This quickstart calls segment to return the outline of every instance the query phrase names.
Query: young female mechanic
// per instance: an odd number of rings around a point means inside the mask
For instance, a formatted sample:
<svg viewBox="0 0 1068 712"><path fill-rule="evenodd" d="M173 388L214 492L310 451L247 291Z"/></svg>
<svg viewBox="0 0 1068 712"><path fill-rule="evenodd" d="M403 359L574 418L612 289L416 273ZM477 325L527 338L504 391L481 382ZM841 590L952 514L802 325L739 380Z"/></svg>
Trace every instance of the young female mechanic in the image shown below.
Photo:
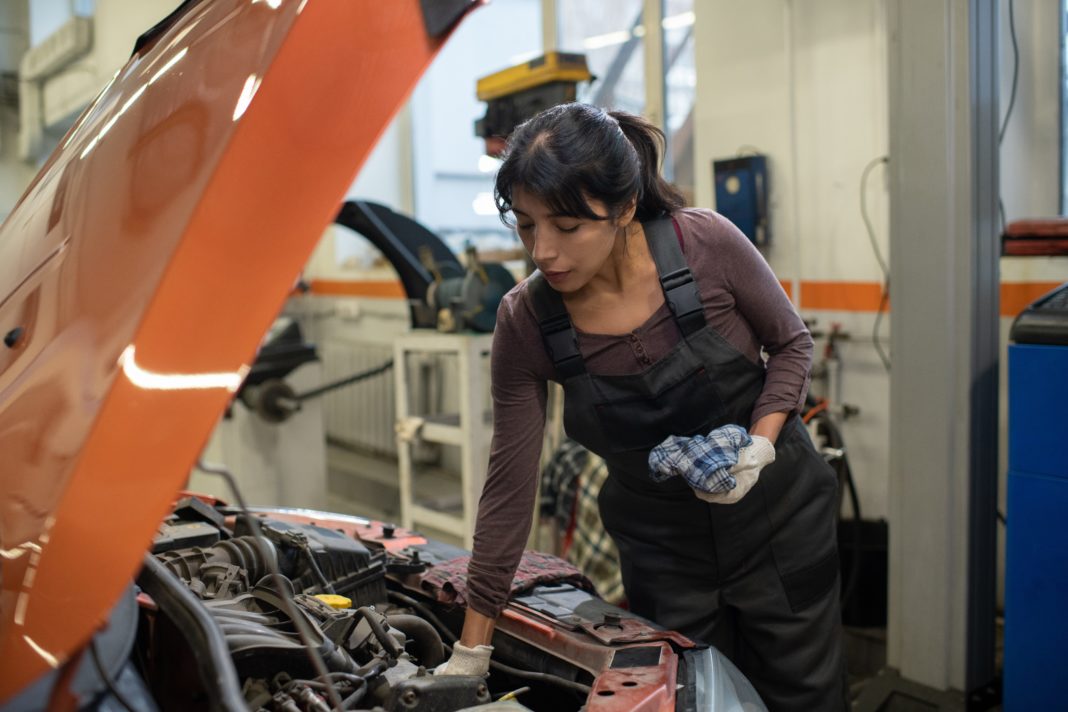
<svg viewBox="0 0 1068 712"><path fill-rule="evenodd" d="M682 208L682 197L657 174L662 133L640 117L575 103L549 109L517 128L496 179L497 205L503 217L511 211L522 242L539 270L504 296L498 315L491 356L494 429L488 475L480 503L467 584L469 605L459 643L443 673L486 674L495 619L508 599L510 584L528 536L536 492L548 380L564 384L566 433L606 461L610 475L598 497L603 524L619 548L623 581L631 611L725 652L750 680L771 710L839 710L845 708L840 640L835 476L814 448L797 414L805 398L813 346L811 337L766 262L736 226L712 211ZM658 483L649 475L649 452L669 435L700 436L730 423L747 428L753 443L737 452L734 490L714 495L696 489L679 476Z"/></svg>

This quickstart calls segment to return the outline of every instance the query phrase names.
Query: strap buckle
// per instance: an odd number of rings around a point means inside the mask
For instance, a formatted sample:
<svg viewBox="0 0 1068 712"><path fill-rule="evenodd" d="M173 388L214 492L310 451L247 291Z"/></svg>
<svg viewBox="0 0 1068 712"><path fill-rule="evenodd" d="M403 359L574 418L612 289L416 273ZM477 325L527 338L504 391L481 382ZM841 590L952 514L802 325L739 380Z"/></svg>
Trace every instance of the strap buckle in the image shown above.
<svg viewBox="0 0 1068 712"><path fill-rule="evenodd" d="M584 371L584 364L578 346L577 339L568 315L564 313L542 320L539 325L548 354L555 366L564 378L579 374Z"/></svg>
<svg viewBox="0 0 1068 712"><path fill-rule="evenodd" d="M688 336L704 326L705 322L703 310L698 289L689 268L684 267L673 271L660 278L666 300L684 335Z"/></svg>

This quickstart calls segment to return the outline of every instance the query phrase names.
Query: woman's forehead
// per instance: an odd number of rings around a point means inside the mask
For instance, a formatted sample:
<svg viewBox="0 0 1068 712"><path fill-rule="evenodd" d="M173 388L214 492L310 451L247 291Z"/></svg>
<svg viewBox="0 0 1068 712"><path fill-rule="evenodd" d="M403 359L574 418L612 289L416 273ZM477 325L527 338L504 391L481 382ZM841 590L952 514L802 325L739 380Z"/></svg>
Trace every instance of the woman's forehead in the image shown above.
<svg viewBox="0 0 1068 712"><path fill-rule="evenodd" d="M521 186L517 186L513 192L511 203L513 212L520 212L530 216L547 217L583 217L577 215L573 215L569 212L561 212L557 206L553 206L542 196L527 190ZM604 203L587 195L584 198L587 206L593 213L602 216L608 214Z"/></svg>

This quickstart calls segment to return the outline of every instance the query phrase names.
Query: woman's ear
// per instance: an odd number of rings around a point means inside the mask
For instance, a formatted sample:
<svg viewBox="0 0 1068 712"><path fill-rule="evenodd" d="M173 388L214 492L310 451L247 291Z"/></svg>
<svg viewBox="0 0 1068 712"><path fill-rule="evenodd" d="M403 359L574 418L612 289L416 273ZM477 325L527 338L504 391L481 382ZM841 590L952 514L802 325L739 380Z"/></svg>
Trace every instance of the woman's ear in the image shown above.
<svg viewBox="0 0 1068 712"><path fill-rule="evenodd" d="M617 218L616 221L617 226L625 228L634 220L637 206L637 197L633 196Z"/></svg>

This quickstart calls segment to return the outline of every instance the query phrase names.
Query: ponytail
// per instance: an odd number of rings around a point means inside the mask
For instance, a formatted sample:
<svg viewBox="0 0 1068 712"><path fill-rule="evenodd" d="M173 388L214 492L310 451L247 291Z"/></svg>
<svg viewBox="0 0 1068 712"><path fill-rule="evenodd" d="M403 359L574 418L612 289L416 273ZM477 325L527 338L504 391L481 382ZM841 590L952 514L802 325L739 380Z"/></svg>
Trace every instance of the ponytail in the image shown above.
<svg viewBox="0 0 1068 712"><path fill-rule="evenodd" d="M666 146L666 138L661 130L643 117L621 111L611 111L607 114L617 121L624 135L634 148L638 156L641 188L637 197L636 218L640 220L651 219L677 210L685 205L685 200L680 192L660 175L661 159Z"/></svg>
<svg viewBox="0 0 1068 712"><path fill-rule="evenodd" d="M549 108L517 127L509 139L507 152L495 180L495 201L503 222L508 225L514 191L519 188L544 200L554 213L594 220L614 220L624 213L633 201L637 203L635 218L640 221L656 218L679 209L686 203L681 194L660 176L659 169L665 138L663 132L642 117L619 111L609 112L587 104L571 103ZM608 215L598 215L589 205L590 198L603 203Z"/></svg>

